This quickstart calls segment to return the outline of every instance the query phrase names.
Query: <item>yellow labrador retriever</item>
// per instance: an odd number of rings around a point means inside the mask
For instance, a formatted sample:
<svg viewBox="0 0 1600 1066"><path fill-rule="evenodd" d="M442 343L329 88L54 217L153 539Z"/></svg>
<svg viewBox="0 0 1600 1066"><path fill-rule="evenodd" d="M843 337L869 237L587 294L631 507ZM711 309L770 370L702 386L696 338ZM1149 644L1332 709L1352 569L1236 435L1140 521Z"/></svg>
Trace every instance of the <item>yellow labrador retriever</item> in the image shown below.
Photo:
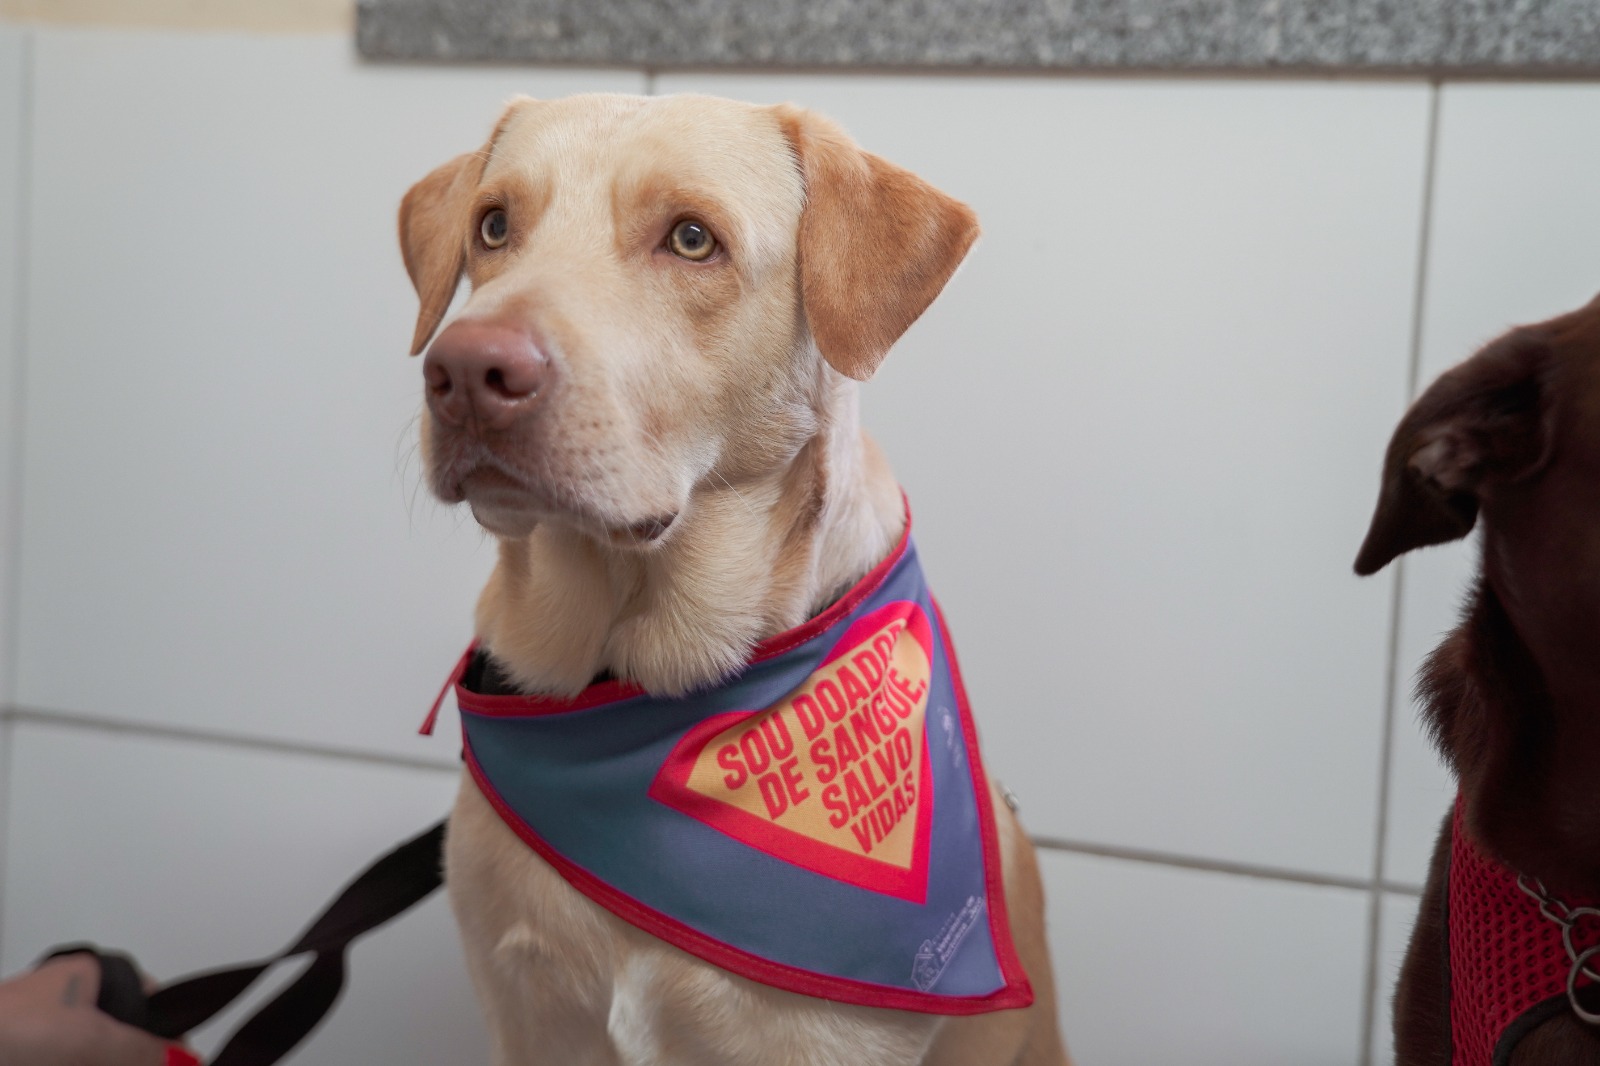
<svg viewBox="0 0 1600 1066"><path fill-rule="evenodd" d="M477 608L479 643L519 691L571 698L600 678L624 679L652 694L681 694L737 671L760 641L814 617L894 550L907 518L893 473L858 423L856 381L866 379L949 279L979 231L972 211L908 172L862 150L832 123L794 106L762 107L705 97L592 96L511 103L485 146L442 165L409 190L400 209L400 244L421 304L412 352L426 348L423 441L432 489L447 503L464 502L499 543L499 561ZM1031 846L1006 804L995 802L1004 893L1019 958L1036 995L1032 1007L957 1017L853 1005L788 992L729 973L642 931L585 897L517 837L467 777L449 826L447 879L472 975L491 1027L496 1066L619 1064L858 1066L1066 1064L1045 941L1041 882ZM456 318L439 330L463 274L472 291Z"/></svg>

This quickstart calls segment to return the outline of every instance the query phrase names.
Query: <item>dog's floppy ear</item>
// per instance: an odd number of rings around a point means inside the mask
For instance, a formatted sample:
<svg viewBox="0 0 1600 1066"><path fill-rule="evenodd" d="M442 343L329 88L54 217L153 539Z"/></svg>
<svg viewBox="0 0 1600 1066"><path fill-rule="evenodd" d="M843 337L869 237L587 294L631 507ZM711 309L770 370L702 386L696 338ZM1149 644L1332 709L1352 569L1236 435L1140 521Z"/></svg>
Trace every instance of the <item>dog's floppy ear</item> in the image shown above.
<svg viewBox="0 0 1600 1066"><path fill-rule="evenodd" d="M822 355L836 370L860 381L870 378L894 344L940 292L980 232L972 209L903 169L861 149L835 124L801 108L783 104L774 111L796 155L806 189L798 239L803 306L811 334Z"/></svg>
<svg viewBox="0 0 1600 1066"><path fill-rule="evenodd" d="M404 264L421 303L410 354L421 353L450 305L465 259L473 192L481 178L488 152L484 151L463 154L438 167L408 190L399 208L399 237Z"/></svg>
<svg viewBox="0 0 1600 1066"><path fill-rule="evenodd" d="M1537 472L1547 457L1544 396L1549 347L1532 330L1517 330L1490 345L1475 356L1442 375L1413 405L1397 428L1387 451L1379 500L1368 533L1354 565L1358 575L1374 574L1398 556L1415 548L1462 538L1474 527L1483 491L1497 481L1504 483Z"/></svg>
<svg viewBox="0 0 1600 1066"><path fill-rule="evenodd" d="M410 354L420 354L449 307L459 281L472 228L473 193L480 182L494 146L520 107L536 102L527 97L516 97L506 106L484 147L475 152L465 153L436 168L406 192L399 210L399 237L404 264L421 303Z"/></svg>

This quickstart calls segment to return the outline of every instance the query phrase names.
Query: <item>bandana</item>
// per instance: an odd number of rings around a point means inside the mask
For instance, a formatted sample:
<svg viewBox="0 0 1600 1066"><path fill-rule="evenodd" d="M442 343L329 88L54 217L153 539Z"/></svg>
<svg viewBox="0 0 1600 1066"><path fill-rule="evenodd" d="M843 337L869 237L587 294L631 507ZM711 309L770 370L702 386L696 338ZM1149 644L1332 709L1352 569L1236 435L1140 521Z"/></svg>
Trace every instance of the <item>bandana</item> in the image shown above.
<svg viewBox="0 0 1600 1066"><path fill-rule="evenodd" d="M929 592L908 530L894 552L821 616L759 644L745 667L720 685L679 698L657 698L624 681L599 681L571 700L474 692L474 676L493 664L471 647L452 676L462 719L465 761L479 788L509 827L580 892L633 925L724 969L773 987L835 1001L937 1014L974 1014L1029 1005L1033 994L1014 950L1005 910L994 815L964 690L940 612Z"/></svg>

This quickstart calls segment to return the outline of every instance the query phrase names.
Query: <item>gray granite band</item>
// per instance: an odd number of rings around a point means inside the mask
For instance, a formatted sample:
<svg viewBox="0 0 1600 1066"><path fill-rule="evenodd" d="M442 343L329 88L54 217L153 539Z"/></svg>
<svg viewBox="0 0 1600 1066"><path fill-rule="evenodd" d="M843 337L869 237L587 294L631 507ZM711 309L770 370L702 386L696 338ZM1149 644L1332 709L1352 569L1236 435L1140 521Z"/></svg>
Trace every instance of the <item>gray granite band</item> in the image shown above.
<svg viewBox="0 0 1600 1066"><path fill-rule="evenodd" d="M948 69L976 68L1025 71L1221 71L1225 72L1600 75L1600 0L358 0L357 42L368 59L567 63L656 68L781 66L793 68Z"/></svg>

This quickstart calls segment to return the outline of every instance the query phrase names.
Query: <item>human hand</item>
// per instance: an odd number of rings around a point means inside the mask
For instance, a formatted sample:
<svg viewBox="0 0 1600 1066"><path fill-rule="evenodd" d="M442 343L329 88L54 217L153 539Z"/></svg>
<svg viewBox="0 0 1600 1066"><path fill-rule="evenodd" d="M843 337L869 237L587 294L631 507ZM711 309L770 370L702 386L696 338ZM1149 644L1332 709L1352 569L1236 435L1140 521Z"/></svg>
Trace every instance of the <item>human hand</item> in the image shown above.
<svg viewBox="0 0 1600 1066"><path fill-rule="evenodd" d="M192 1052L116 1020L96 1008L100 977L99 965L91 955L77 954L53 958L34 970L0 982L0 1062L10 1066L200 1066L200 1061Z"/></svg>

